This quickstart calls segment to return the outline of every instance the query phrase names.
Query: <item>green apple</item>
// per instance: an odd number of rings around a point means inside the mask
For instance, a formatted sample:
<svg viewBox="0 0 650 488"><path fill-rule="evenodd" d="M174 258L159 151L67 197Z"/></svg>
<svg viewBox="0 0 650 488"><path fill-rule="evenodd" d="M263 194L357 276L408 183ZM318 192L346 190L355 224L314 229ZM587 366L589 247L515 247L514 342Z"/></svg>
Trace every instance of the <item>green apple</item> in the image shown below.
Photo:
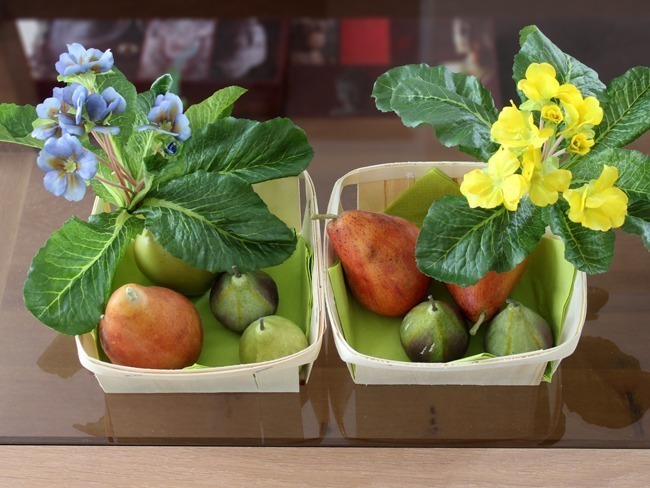
<svg viewBox="0 0 650 488"><path fill-rule="evenodd" d="M172 289L184 295L190 296L201 295L210 287L217 274L206 270L196 268L172 255L159 244L149 230L145 229L134 241L134 259L141 272L150 280L157 285Z"/></svg>
<svg viewBox="0 0 650 488"><path fill-rule="evenodd" d="M291 355L308 347L308 341L302 329L291 320L277 315L272 315L260 318L249 325L242 334L239 344L239 354L242 364L268 361Z"/></svg>

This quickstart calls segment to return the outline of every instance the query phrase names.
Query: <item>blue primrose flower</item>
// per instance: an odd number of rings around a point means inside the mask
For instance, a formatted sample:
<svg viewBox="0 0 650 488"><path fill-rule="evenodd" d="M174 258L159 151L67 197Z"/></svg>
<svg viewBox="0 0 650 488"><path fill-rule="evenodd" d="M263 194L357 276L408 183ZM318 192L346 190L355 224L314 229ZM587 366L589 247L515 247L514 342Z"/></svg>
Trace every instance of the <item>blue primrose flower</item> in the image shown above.
<svg viewBox="0 0 650 488"><path fill-rule="evenodd" d="M68 201L79 201L84 197L86 189L86 182L95 176L97 168L97 160L94 154L83 147L77 138L65 133L61 138L51 138L46 141L37 159L38 166L46 173L44 177L44 185L47 190L57 196L63 195Z"/></svg>
<svg viewBox="0 0 650 488"><path fill-rule="evenodd" d="M87 98L86 109L90 120L96 124L92 130L98 132L117 134L121 131L117 126L103 125L108 117L113 114L118 115L124 112L126 108L126 100L113 88L108 86L101 94L93 93Z"/></svg>
<svg viewBox="0 0 650 488"><path fill-rule="evenodd" d="M55 63L55 68L61 76L66 76L86 73L90 71L97 73L104 73L109 71L112 67L114 62L113 55L109 49L104 52L96 49L90 49L86 50L80 43L67 44L68 49L68 53L62 53L59 58L59 61Z"/></svg>
<svg viewBox="0 0 650 488"><path fill-rule="evenodd" d="M36 138L42 140L46 140L52 137L59 137L63 134L68 133L78 136L82 136L85 132L83 117L83 108L88 96L87 88L78 83L74 83L64 88L55 87L53 91L53 96L47 99L36 107L36 111L37 115L40 120L31 135ZM70 111L74 107L74 113Z"/></svg>
<svg viewBox="0 0 650 488"><path fill-rule="evenodd" d="M34 128L34 129L30 136L40 140L46 140L52 137L57 137L61 135L61 128L59 125L58 115L63 111L63 103L61 99L55 96L46 99L41 103L36 106L36 113L39 119L42 119L42 124Z"/></svg>
<svg viewBox="0 0 650 488"><path fill-rule="evenodd" d="M188 139L191 133L189 125L189 120L183 112L182 102L178 96L172 93L157 96L153 106L149 113L147 118L152 124L138 127L138 130L143 130L150 129L165 134L173 136L179 141L182 142Z"/></svg>

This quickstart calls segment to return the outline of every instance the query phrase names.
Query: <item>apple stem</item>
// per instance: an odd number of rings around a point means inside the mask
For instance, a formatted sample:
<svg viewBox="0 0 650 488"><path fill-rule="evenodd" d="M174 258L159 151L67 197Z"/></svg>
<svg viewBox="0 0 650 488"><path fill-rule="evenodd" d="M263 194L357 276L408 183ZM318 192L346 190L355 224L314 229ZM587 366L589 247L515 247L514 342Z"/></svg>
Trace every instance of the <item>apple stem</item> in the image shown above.
<svg viewBox="0 0 650 488"><path fill-rule="evenodd" d="M260 331L261 331L265 330L263 318L261 318L259 319Z"/></svg>
<svg viewBox="0 0 650 488"><path fill-rule="evenodd" d="M242 277L241 276L241 273L238 268L238 267L234 265L230 268L233 270L234 275L238 278Z"/></svg>
<svg viewBox="0 0 650 488"><path fill-rule="evenodd" d="M314 214L311 216L311 220L321 220L334 219L338 218L338 215L334 214Z"/></svg>
<svg viewBox="0 0 650 488"><path fill-rule="evenodd" d="M435 300L434 300L432 295L430 295L429 294L428 299L431 305L431 310L435 312L436 310L437 312L437 308L435 304Z"/></svg>
<svg viewBox="0 0 650 488"><path fill-rule="evenodd" d="M137 301L138 297L137 293L135 291L132 287L128 286L127 286L125 290L126 295L129 300L129 301L133 302Z"/></svg>
<svg viewBox="0 0 650 488"><path fill-rule="evenodd" d="M476 334L479 328L482 324L483 323L486 316L486 312L482 311L477 321L470 330L470 335L473 336Z"/></svg>

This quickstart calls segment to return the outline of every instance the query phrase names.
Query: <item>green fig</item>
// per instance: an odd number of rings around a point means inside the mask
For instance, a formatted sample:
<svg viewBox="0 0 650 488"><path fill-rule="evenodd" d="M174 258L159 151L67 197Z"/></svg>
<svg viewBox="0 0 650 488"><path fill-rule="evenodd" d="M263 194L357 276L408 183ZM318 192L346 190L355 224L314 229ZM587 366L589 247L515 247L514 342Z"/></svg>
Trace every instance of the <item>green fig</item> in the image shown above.
<svg viewBox="0 0 650 488"><path fill-rule="evenodd" d="M239 345L239 353L241 362L246 364L273 360L294 354L308 347L308 341L304 332L299 326L289 319L276 315L272 315L259 318L249 325L242 334Z"/></svg>
<svg viewBox="0 0 650 488"><path fill-rule="evenodd" d="M242 273L233 265L233 274L225 272L218 275L212 286L210 294L210 309L219 322L229 329L238 332L242 332L254 321L266 315L272 315L276 312L279 301L277 286L272 277L267 273L260 270Z"/></svg>
<svg viewBox="0 0 650 488"><path fill-rule="evenodd" d="M488 327L484 340L485 351L498 357L535 351L552 347L554 343L553 333L549 325L544 318L529 308L513 300L508 300L506 307L493 318Z"/></svg>
<svg viewBox="0 0 650 488"><path fill-rule="evenodd" d="M467 325L461 313L457 308L442 301L436 300L430 295L427 302L420 303L410 310L403 319L400 329L400 341L408 357L415 362L445 362L461 358L465 353L469 345L470 337Z"/></svg>

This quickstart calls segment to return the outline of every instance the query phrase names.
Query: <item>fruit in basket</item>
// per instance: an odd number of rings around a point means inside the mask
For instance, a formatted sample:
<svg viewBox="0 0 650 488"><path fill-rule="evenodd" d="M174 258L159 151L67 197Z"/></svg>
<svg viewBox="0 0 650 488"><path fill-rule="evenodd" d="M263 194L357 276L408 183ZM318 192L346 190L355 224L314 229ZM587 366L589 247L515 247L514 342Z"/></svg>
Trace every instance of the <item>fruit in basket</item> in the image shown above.
<svg viewBox="0 0 650 488"><path fill-rule="evenodd" d="M408 357L415 362L445 362L461 358L467 350L470 340L469 332L464 318L457 308L443 301L435 300L429 295L428 300L417 305L407 313L402 322L400 329L400 341Z"/></svg>
<svg viewBox="0 0 650 488"><path fill-rule="evenodd" d="M422 300L426 295L432 279L418 270L415 258L415 247L419 231L418 227L401 217L361 210L350 210L343 212L329 222L326 227L329 238L342 264L348 288L359 303L366 308L380 315L397 317L403 315Z"/></svg>
<svg viewBox="0 0 650 488"><path fill-rule="evenodd" d="M241 332L254 321L263 316L272 315L276 312L279 301L277 285L269 274L260 270L241 273L235 265L231 273L225 272L218 275L212 286L210 294L210 308L213 314L221 324L234 331Z"/></svg>
<svg viewBox="0 0 650 488"><path fill-rule="evenodd" d="M282 358L298 352L308 347L308 341L304 332L296 323L284 317L276 315L272 315L259 318L252 323L244 330L239 343L239 353L241 362L245 364L272 360Z"/></svg>
<svg viewBox="0 0 650 488"><path fill-rule="evenodd" d="M114 291L110 297L98 327L100 343L108 358L115 364L142 368L165 369L180 369L194 364L200 355L203 339L202 325L198 312L190 300L180 293L167 288L134 284L126 284Z"/></svg>
<svg viewBox="0 0 650 488"><path fill-rule="evenodd" d="M215 279L216 273L194 267L172 255L159 244L149 230L145 230L134 241L134 256L136 264L142 273L156 285L172 289L187 296L201 295L207 290Z"/></svg>
<svg viewBox="0 0 650 488"><path fill-rule="evenodd" d="M546 349L553 346L553 333L549 325L544 318L529 308L513 300L508 300L508 304L490 323L484 339L485 351L498 357Z"/></svg>
<svg viewBox="0 0 650 488"><path fill-rule="evenodd" d="M527 265L527 258L511 270L501 273L490 271L474 285L463 287L453 284L447 283L446 286L458 306L467 319L474 324L470 331L473 336L482 324L488 322L503 306L512 290L519 280Z"/></svg>

